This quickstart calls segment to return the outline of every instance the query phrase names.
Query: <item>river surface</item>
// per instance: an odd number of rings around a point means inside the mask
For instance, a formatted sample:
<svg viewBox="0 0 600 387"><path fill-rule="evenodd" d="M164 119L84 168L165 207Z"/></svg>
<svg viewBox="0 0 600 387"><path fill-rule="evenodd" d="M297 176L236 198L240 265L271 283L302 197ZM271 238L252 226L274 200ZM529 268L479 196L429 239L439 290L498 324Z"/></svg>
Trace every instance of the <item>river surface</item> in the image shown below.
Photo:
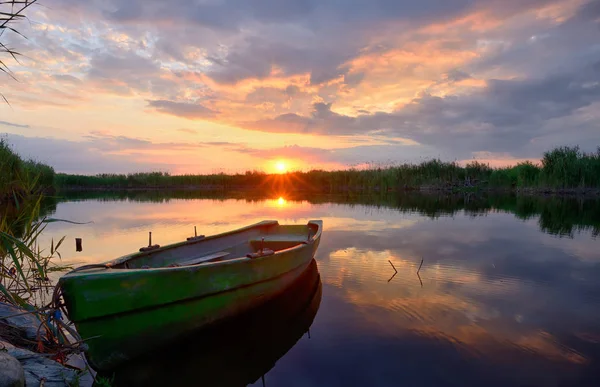
<svg viewBox="0 0 600 387"><path fill-rule="evenodd" d="M600 386L600 202L568 199L454 196L336 196L305 199L280 196L245 198L182 194L135 193L76 196L56 201L50 209L50 216L90 224L49 223L44 242L67 235L61 250L63 263L77 265L102 262L135 251L148 243L148 231L152 231L154 243L162 245L180 241L193 234L195 225L199 234L211 235L267 219L277 219L280 223L303 224L312 219L323 219L325 229L315 261L305 280L264 310L243 318L237 325L217 329L171 346L171 352L158 351L128 368L134 371L118 373L114 379L124 385L149 384L194 385L244 384L280 386ZM83 252L75 252L75 238L83 238Z"/></svg>

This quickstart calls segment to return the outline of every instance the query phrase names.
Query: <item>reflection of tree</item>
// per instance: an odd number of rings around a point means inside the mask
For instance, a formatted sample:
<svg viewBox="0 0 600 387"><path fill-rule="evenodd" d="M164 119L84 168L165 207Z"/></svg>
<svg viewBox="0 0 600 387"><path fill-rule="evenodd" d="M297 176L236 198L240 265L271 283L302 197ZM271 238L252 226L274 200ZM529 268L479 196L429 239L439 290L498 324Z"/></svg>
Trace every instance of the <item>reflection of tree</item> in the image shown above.
<svg viewBox="0 0 600 387"><path fill-rule="evenodd" d="M584 199L568 197L520 196L513 194L448 194L440 193L362 194L326 195L320 194L298 193L289 195L279 192L248 192L196 191L192 190L178 191L154 191L118 191L74 192L66 194L61 200L71 201L84 200L152 202L164 202L174 199L182 200L201 199L224 200L233 199L254 202L282 197L289 201L307 201L313 204L335 203L351 205L391 208L408 213L416 213L432 218L453 215L461 211L470 216L480 216L492 211L500 211L514 214L517 218L526 220L539 215L539 226L542 231L555 235L572 237L575 231L590 230L595 236L600 235L600 199Z"/></svg>

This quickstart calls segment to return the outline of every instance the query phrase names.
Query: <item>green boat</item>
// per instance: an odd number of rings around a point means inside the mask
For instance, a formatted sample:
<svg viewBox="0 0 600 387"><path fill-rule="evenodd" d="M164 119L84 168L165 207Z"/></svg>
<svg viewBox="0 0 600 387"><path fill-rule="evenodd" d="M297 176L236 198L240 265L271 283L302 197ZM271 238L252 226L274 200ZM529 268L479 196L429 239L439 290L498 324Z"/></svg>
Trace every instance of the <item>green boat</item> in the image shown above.
<svg viewBox="0 0 600 387"><path fill-rule="evenodd" d="M181 336L257 307L276 296L297 279L310 263L318 247L322 231L322 221L315 220L303 225L281 225L276 221L265 221L233 231L211 236L194 236L185 241L165 246L150 245L140 251L103 264L83 266L63 276L59 282L69 318L87 344L86 356L96 370L110 370L152 349L170 342Z"/></svg>
<svg viewBox="0 0 600 387"><path fill-rule="evenodd" d="M280 359L300 340L310 340L310 329L319 309L322 293L322 286L316 262L312 261L300 277L280 294L258 307L225 321L194 332L108 372L105 376L113 379L115 385L132 387L171 386L200 386L239 387L255 383L265 375L269 386L269 373Z"/></svg>

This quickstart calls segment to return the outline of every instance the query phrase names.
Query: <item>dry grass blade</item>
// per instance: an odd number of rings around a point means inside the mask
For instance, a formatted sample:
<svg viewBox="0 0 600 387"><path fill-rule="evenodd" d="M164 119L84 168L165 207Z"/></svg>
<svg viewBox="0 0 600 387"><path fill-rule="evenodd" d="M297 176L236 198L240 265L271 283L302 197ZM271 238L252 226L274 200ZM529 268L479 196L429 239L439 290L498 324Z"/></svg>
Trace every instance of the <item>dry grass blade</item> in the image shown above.
<svg viewBox="0 0 600 387"><path fill-rule="evenodd" d="M37 0L25 0L23 1L11 0L9 1L0 1L0 28L0 39L4 37L4 33L8 31L12 32L26 39L28 38L11 25L13 23L27 18L23 13L29 8L29 7L37 2ZM17 56L22 56L19 52L11 48L7 47L4 43L0 42L0 54L7 54L14 60L19 63ZM1 59L0 62L0 72L6 74L14 80L17 80L8 67ZM0 97L10 106L10 105L6 97L0 93Z"/></svg>

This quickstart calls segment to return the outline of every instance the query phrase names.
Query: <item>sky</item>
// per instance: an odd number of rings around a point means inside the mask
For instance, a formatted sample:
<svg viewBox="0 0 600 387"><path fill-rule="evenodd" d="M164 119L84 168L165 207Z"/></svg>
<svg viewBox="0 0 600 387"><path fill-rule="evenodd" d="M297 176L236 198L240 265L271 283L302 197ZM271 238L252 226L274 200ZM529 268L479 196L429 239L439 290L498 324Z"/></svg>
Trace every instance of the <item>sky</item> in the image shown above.
<svg viewBox="0 0 600 387"><path fill-rule="evenodd" d="M160 171L175 173L231 173L253 170L276 172L283 162L287 170L332 169L417 162L433 158L462 162L476 159L494 166L511 165L524 160L539 160L543 152L557 146L578 145L585 151L595 151L600 144L600 0L169 0L40 0L17 27L28 39L7 32L0 40L23 53L20 64L3 55L16 80L0 73L0 91L11 104L0 103L0 133L21 155L51 164L59 172L90 174Z"/></svg>

